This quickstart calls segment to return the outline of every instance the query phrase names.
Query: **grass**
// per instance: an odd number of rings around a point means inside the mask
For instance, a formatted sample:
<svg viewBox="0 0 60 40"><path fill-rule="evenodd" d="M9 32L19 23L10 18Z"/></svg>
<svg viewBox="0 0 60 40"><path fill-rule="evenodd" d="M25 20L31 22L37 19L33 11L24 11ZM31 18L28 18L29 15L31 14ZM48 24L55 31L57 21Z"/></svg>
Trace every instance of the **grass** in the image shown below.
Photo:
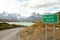
<svg viewBox="0 0 60 40"><path fill-rule="evenodd" d="M22 39L24 39L24 40L44 40L45 34L44 33L45 33L45 28L42 27L40 27L40 30L38 26L33 28L33 26L30 29L29 28L27 28L20 32L20 36ZM48 27L48 34L47 34L47 40L53 40L52 33L53 33L53 30L52 27ZM59 29L57 29L55 30L55 38L56 38L56 40L60 40L60 26ZM57 27L56 28L57 28Z"/></svg>
<svg viewBox="0 0 60 40"><path fill-rule="evenodd" d="M5 23L0 23L0 30L4 30L14 28L20 27L24 27L26 26L20 25L11 24Z"/></svg>

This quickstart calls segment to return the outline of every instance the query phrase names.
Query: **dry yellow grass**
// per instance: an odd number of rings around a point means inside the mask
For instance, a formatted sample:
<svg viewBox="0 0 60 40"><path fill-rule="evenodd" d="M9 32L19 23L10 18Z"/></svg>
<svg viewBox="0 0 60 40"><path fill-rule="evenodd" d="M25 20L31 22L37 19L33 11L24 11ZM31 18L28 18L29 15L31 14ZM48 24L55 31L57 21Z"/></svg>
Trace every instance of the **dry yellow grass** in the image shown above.
<svg viewBox="0 0 60 40"><path fill-rule="evenodd" d="M28 27L20 32L20 37L24 40L44 40L45 38L44 39L45 33L45 24L43 24L43 23L40 19L38 22L30 27ZM52 35L53 31L52 32L53 28L52 30L53 25L48 24L48 28L47 32L48 30L47 37L48 40L52 40L53 39ZM58 24L56 24L56 27L54 27L59 29L56 29L55 34L56 40L60 40L60 20ZM60 19L60 12L58 12L59 16L59 21Z"/></svg>

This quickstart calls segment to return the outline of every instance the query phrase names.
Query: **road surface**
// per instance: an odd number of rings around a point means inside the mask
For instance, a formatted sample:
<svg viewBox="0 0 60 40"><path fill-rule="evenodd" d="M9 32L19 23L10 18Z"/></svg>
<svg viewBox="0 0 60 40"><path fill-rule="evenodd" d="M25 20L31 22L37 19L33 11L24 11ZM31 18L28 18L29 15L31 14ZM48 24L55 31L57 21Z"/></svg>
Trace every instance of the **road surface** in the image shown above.
<svg viewBox="0 0 60 40"><path fill-rule="evenodd" d="M14 28L12 29L1 31L0 32L0 40L21 40L21 38L19 36L19 32L25 28Z"/></svg>

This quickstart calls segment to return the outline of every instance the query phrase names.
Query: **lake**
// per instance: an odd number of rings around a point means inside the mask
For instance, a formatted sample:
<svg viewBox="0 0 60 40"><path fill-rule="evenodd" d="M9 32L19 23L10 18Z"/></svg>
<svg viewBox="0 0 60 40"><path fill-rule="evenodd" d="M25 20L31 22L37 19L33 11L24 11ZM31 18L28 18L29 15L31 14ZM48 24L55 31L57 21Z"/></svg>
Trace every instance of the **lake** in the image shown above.
<svg viewBox="0 0 60 40"><path fill-rule="evenodd" d="M34 24L35 23L29 22L7 22L5 23L12 24L19 25L30 26Z"/></svg>

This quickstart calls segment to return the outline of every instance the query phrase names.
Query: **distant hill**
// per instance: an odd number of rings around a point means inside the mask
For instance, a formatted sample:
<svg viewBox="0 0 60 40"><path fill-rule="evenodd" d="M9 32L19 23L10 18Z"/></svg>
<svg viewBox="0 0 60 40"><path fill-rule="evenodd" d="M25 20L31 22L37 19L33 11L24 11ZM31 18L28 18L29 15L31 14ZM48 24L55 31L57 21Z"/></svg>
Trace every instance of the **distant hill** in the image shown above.
<svg viewBox="0 0 60 40"><path fill-rule="evenodd" d="M56 13L59 15L59 21L60 19L60 12Z"/></svg>

